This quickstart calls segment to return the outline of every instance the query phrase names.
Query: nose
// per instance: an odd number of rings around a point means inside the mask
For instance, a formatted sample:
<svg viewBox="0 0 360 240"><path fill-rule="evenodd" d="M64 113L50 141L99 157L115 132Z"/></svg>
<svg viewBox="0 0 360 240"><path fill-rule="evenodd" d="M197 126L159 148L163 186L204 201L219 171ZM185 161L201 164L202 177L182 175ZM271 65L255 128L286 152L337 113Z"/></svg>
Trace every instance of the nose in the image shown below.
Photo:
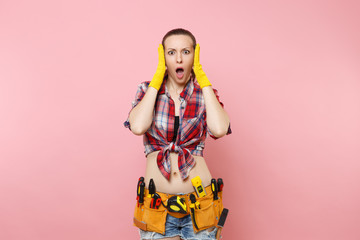
<svg viewBox="0 0 360 240"><path fill-rule="evenodd" d="M177 54L177 63L181 63L182 62L182 58L181 54Z"/></svg>

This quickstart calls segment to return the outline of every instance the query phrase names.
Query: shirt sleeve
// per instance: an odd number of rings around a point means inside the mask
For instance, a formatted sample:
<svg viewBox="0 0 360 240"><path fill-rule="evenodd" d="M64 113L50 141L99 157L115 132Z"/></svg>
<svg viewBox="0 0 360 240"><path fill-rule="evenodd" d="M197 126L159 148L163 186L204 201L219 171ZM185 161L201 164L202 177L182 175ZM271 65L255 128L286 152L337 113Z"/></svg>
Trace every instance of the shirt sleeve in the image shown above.
<svg viewBox="0 0 360 240"><path fill-rule="evenodd" d="M220 100L218 93L219 92L215 89L213 89L214 92L217 99L221 105L223 108L224 106L224 105ZM210 136L211 137L216 140L217 139L219 138L215 136L211 133L211 132L209 128L207 126L207 132ZM227 135L228 135L232 133L231 127L230 126L230 122L229 125L228 130L226 134Z"/></svg>
<svg viewBox="0 0 360 240"><path fill-rule="evenodd" d="M143 98L145 94L149 84L149 82L143 82L139 84L135 95L135 99L132 102L132 106L128 114L128 116L125 122L124 123L124 127L129 128L129 130L131 130L129 120L129 115L132 109L137 106L137 105Z"/></svg>

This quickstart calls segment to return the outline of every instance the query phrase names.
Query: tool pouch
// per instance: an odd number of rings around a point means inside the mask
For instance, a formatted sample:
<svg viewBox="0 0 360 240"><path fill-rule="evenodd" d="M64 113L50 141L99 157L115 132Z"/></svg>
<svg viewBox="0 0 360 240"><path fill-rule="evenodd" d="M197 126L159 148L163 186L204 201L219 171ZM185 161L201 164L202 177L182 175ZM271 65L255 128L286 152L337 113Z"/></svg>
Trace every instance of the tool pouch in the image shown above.
<svg viewBox="0 0 360 240"><path fill-rule="evenodd" d="M223 208L222 201L222 194L220 191L219 195L219 199L217 200L213 200L213 195L212 193L208 194L204 197L196 199L200 202L200 209L196 209L194 210L194 214L191 213L193 221L195 220L198 228L195 227L195 224L193 224L194 231L195 233L200 231L206 229L216 226Z"/></svg>
<svg viewBox="0 0 360 240"><path fill-rule="evenodd" d="M158 209L154 209L150 208L150 206L151 198L144 197L144 204L142 204L138 207L136 203L136 205L134 215L134 226L135 226L145 231L150 231L159 233L164 235L165 233L165 227L167 212L165 208L161 205Z"/></svg>

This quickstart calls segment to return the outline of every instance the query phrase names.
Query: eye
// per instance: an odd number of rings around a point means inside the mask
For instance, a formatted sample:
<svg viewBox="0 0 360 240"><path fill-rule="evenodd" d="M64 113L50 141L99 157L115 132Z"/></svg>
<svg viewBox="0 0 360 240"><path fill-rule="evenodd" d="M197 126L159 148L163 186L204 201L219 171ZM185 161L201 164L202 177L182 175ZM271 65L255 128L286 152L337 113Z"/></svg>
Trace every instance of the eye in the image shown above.
<svg viewBox="0 0 360 240"><path fill-rule="evenodd" d="M174 51L172 50L168 52L169 55L173 55L174 53Z"/></svg>
<svg viewBox="0 0 360 240"><path fill-rule="evenodd" d="M188 50L184 50L185 55L186 54L190 54L190 51Z"/></svg>

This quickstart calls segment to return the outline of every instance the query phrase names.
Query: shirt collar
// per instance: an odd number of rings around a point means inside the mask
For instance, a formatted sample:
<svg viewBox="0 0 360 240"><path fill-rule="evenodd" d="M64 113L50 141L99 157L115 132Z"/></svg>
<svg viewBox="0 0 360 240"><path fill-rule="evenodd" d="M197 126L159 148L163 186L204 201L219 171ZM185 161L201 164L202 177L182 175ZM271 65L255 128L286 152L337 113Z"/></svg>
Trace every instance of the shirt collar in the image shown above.
<svg viewBox="0 0 360 240"><path fill-rule="evenodd" d="M195 87L196 87L196 84L194 83L195 79L194 74L192 74L189 81L187 83L183 90L180 94L180 98L182 98L186 100L191 96L193 92ZM167 74L164 78L163 82L159 90L158 94L164 94L170 97L170 95L167 89L166 84L165 84L168 78L168 76Z"/></svg>

